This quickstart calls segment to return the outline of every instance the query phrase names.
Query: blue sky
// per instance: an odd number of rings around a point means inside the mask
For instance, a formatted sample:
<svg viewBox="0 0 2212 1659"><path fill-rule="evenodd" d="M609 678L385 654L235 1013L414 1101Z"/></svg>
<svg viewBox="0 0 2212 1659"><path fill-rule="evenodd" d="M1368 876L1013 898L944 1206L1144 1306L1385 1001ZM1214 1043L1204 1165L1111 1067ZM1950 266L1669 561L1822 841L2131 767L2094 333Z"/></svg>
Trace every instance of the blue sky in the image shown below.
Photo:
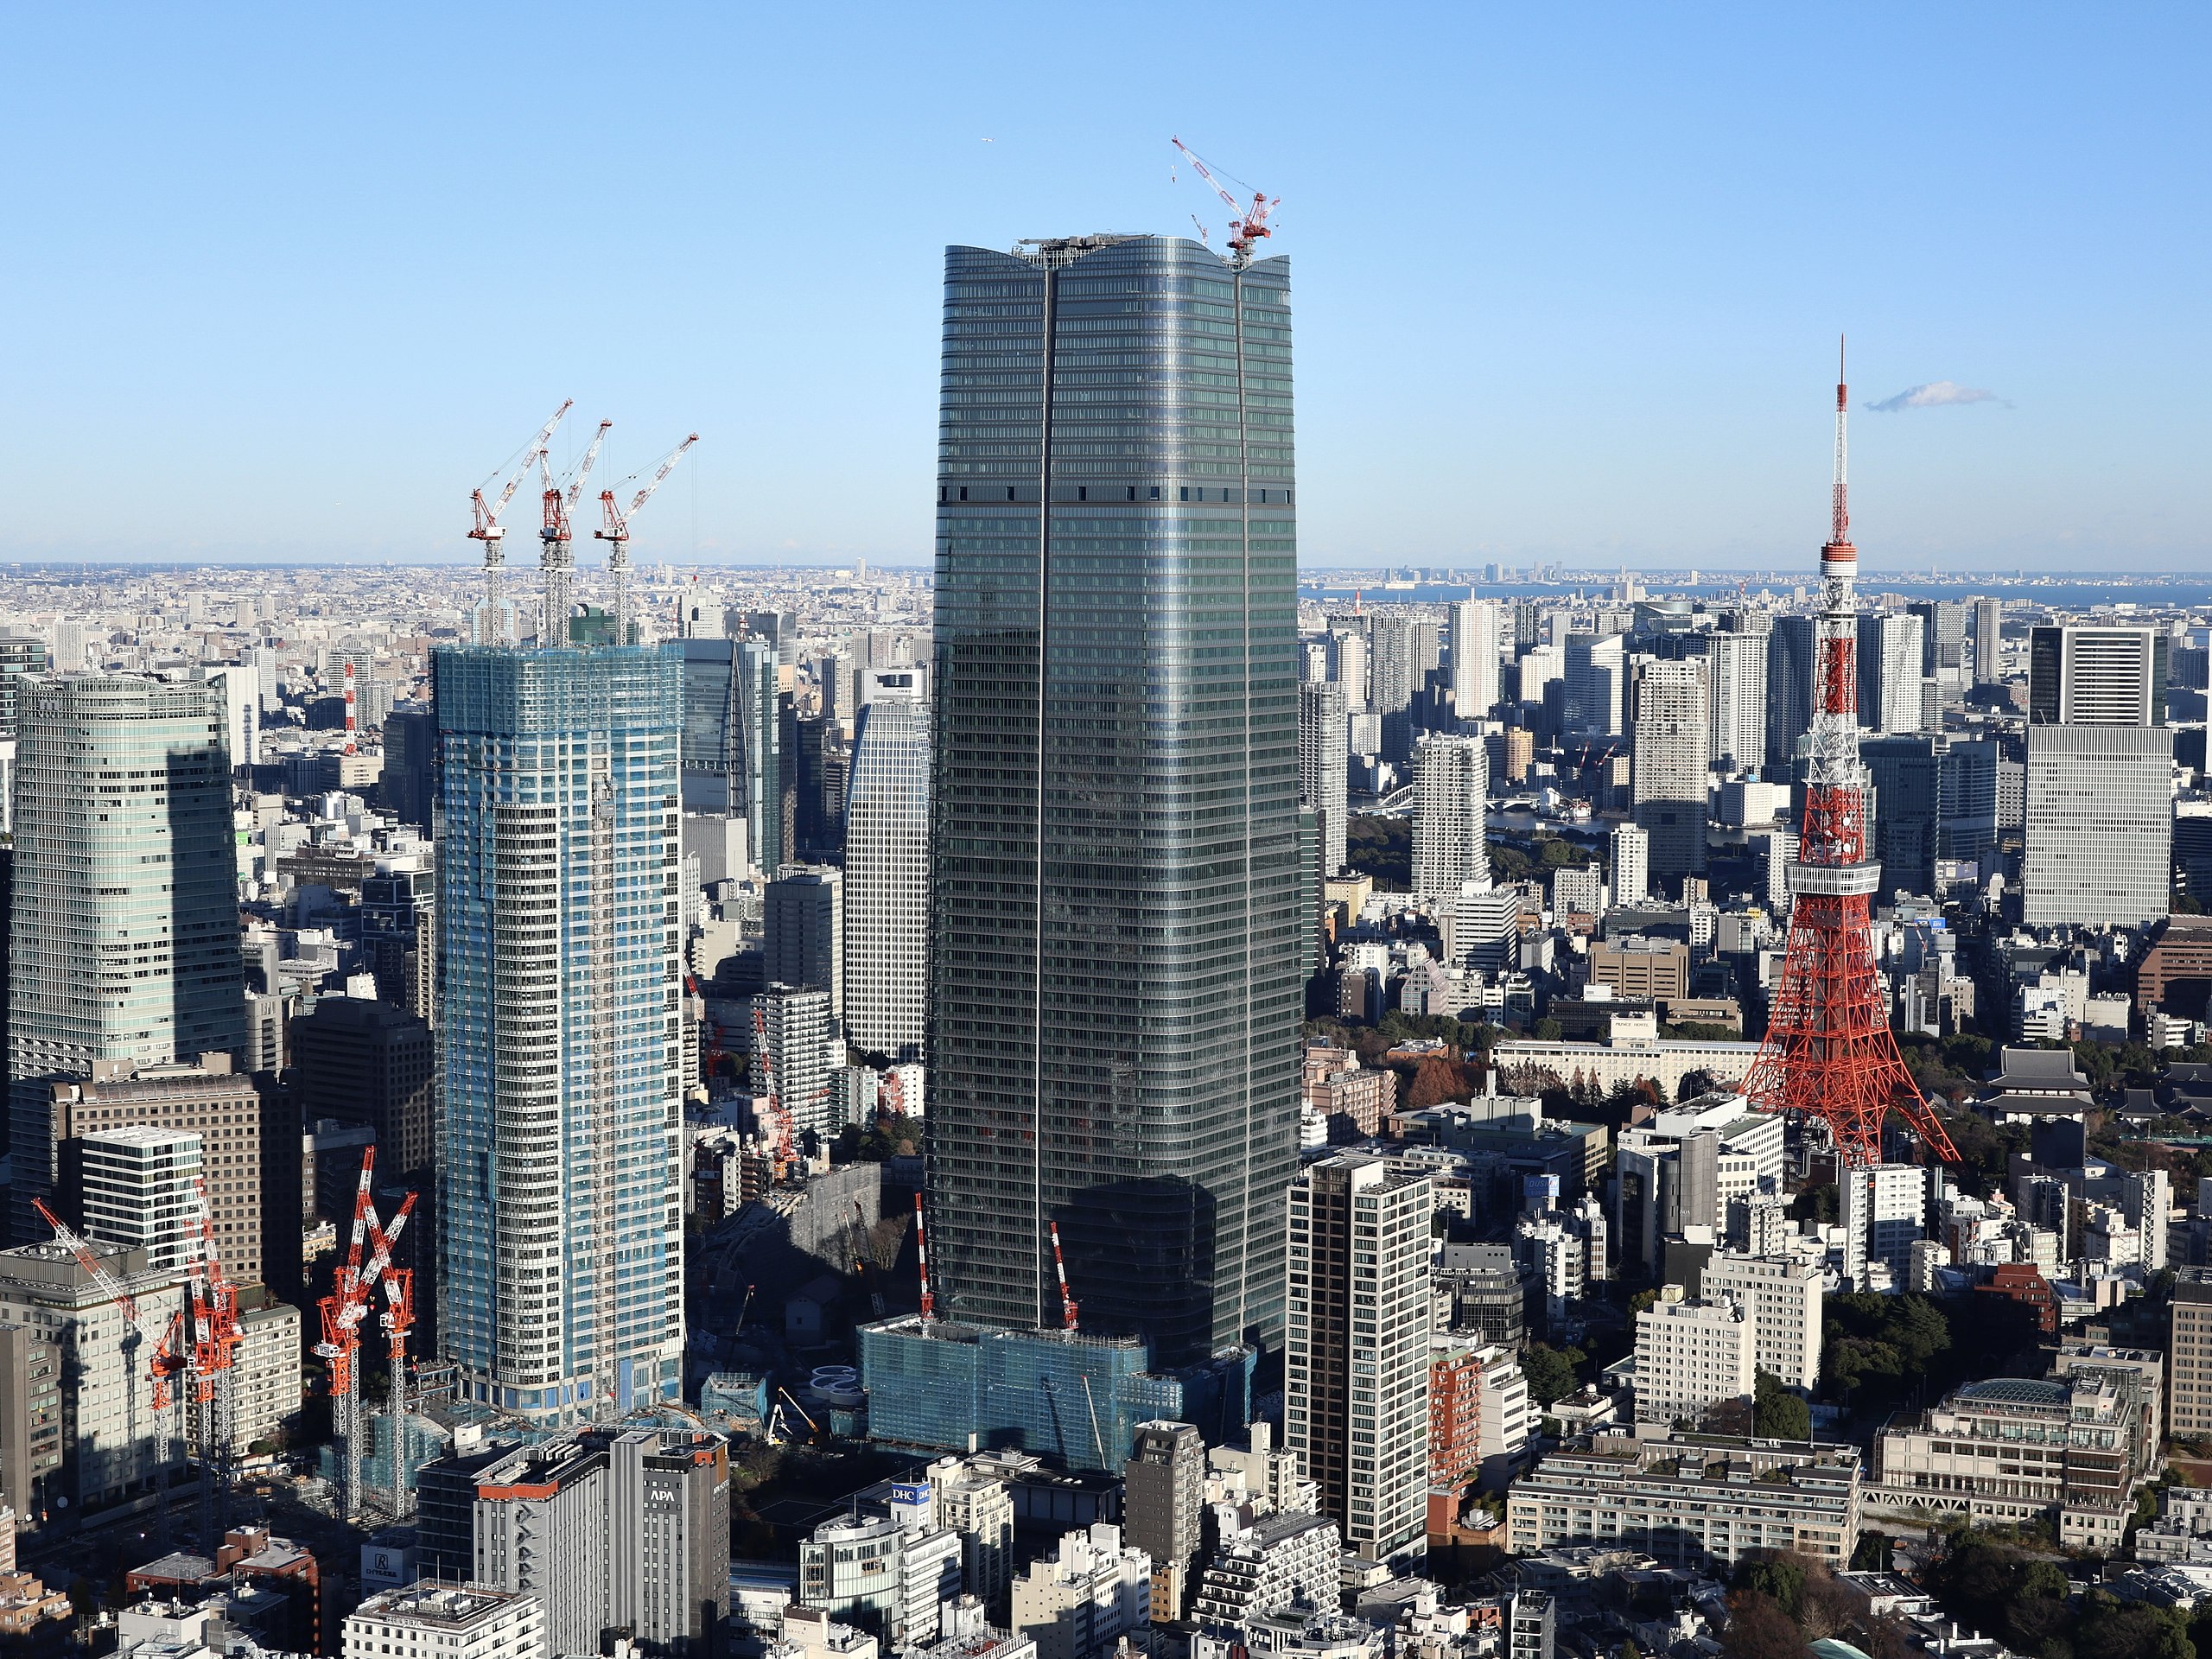
<svg viewBox="0 0 2212 1659"><path fill-rule="evenodd" d="M565 396L576 434L608 415L615 477L699 429L702 442L637 526L638 561L922 559L929 553L941 249L1106 228L1175 232L1224 217L1187 174L1171 184L1169 134L1282 198L1275 250L1294 264L1303 559L1311 565L1532 560L1722 568L1808 560L1823 530L1834 336L1852 334L1855 530L1872 568L2203 569L2212 503L2207 421L2208 9L2199 7L1030 5L19 7L10 14L0 299L0 461L10 498L0 558L463 558L467 493ZM1993 397L1886 414L1862 406L1946 380Z"/></svg>

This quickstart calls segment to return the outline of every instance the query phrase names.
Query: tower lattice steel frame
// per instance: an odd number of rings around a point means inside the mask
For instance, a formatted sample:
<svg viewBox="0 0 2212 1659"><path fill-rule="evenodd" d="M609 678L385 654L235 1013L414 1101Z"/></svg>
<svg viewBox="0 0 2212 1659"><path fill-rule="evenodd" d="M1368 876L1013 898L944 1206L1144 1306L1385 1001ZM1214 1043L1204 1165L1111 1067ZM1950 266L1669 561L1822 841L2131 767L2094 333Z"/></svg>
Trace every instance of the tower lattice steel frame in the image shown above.
<svg viewBox="0 0 2212 1659"><path fill-rule="evenodd" d="M1797 860L1789 870L1792 905L1783 973L1764 1041L1746 1081L1745 1092L1761 1109L1803 1112L1824 1121L1847 1166L1880 1163L1883 1120L1893 1106L1943 1160L1957 1161L1957 1154L1905 1065L1891 1029L1872 948L1870 902L1880 886L1880 866L1866 857L1866 773L1859 758L1856 706L1857 554L1847 532L1847 391L1839 363L1831 537L1821 550L1822 606L1817 632L1812 753Z"/></svg>

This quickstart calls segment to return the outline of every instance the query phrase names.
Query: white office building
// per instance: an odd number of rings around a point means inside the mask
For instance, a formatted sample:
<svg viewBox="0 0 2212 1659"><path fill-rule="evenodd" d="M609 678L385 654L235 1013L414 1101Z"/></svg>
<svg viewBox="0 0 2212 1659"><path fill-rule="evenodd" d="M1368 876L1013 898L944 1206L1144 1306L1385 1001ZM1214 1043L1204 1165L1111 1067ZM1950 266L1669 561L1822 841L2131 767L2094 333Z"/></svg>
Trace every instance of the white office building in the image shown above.
<svg viewBox="0 0 2212 1659"><path fill-rule="evenodd" d="M345 1619L341 1659L546 1659L548 1651L543 1609L535 1595L424 1580L407 1587L373 1594Z"/></svg>
<svg viewBox="0 0 2212 1659"><path fill-rule="evenodd" d="M128 1249L143 1249L151 1269L181 1274L195 1248L200 1210L199 1185L202 1176L202 1144L199 1134L136 1124L84 1135L78 1140L83 1230L88 1237Z"/></svg>
<svg viewBox="0 0 2212 1659"><path fill-rule="evenodd" d="M1332 875L1344 868L1347 852L1349 751L1348 705L1344 686L1333 681L1306 682L1300 687L1300 793L1301 805L1320 816L1323 874Z"/></svg>
<svg viewBox="0 0 2212 1659"><path fill-rule="evenodd" d="M912 695L897 696L881 685L861 711L847 798L843 960L846 1032L855 1047L899 1061L919 1060L923 1050L926 958L930 752L929 706Z"/></svg>
<svg viewBox="0 0 2212 1659"><path fill-rule="evenodd" d="M1637 1421L1667 1425L1683 1419L1694 1422L1707 1409L1723 1402L1751 1397L1754 1386L1753 1329L1744 1307L1733 1302L1687 1301L1681 1285L1668 1285L1661 1288L1658 1302L1637 1315L1635 1403Z"/></svg>
<svg viewBox="0 0 2212 1659"><path fill-rule="evenodd" d="M1845 1235L1844 1278L1850 1289L1901 1292L1909 1286L1912 1243L1926 1236L1930 1191L1930 1172L1918 1165L1886 1164L1844 1170L1840 1176L1840 1217Z"/></svg>
<svg viewBox="0 0 2212 1659"><path fill-rule="evenodd" d="M1724 1252L1712 1256L1702 1271L1700 1291L1706 1300L1734 1300L1746 1311L1750 1319L1754 1364L1789 1388L1808 1390L1818 1382L1821 1357L1824 1272L1818 1265L1779 1257L1770 1259Z"/></svg>
<svg viewBox="0 0 2212 1659"><path fill-rule="evenodd" d="M1119 1637L1149 1623L1153 1562L1142 1551L1124 1545L1119 1527L1100 1522L1085 1530L1064 1533L1054 1555L1038 1560L1012 1585L1010 1624L1014 1634L1036 1643L1038 1659L1091 1659L1113 1649Z"/></svg>
<svg viewBox="0 0 2212 1659"><path fill-rule="evenodd" d="M1759 771L1766 761L1768 652L1770 638L1766 632L1720 632L1712 635L1707 645L1710 698L1710 759L1714 765L1732 773Z"/></svg>
<svg viewBox="0 0 2212 1659"><path fill-rule="evenodd" d="M1649 893L1649 839L1644 830L1634 823L1624 823L1612 829L1608 842L1612 871L1611 894L1615 905L1626 906L1646 900Z"/></svg>
<svg viewBox="0 0 2212 1659"><path fill-rule="evenodd" d="M1451 659L1455 714L1461 721L1485 718L1500 699L1497 603L1492 600L1471 598L1450 606Z"/></svg>

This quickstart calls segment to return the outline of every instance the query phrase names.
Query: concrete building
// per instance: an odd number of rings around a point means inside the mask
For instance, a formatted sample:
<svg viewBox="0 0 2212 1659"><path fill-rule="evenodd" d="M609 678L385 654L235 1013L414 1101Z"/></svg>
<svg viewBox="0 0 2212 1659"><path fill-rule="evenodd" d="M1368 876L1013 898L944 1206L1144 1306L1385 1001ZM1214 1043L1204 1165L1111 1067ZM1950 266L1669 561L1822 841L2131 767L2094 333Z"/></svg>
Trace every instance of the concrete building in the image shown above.
<svg viewBox="0 0 2212 1659"><path fill-rule="evenodd" d="M243 1340L237 1354L232 1440L234 1456L249 1455L258 1444L266 1449L285 1426L296 1423L303 1402L300 1310L289 1304L271 1300L262 1306L242 1308L239 1318Z"/></svg>
<svg viewBox="0 0 2212 1659"><path fill-rule="evenodd" d="M726 1443L720 1436L635 1429L615 1435L611 1442L607 1495L608 1624L628 1632L640 1653L664 1659L711 1659L721 1652L730 1599L730 1481Z"/></svg>
<svg viewBox="0 0 2212 1659"><path fill-rule="evenodd" d="M1686 1421L1693 1424L1712 1406L1752 1396L1755 1376L1753 1326L1743 1306L1732 1301L1693 1301L1685 1299L1681 1285L1662 1286L1656 1303L1637 1314L1635 1408L1638 1422L1670 1424Z"/></svg>
<svg viewBox="0 0 2212 1659"><path fill-rule="evenodd" d="M1433 1201L1428 1174L1394 1167L1380 1158L1354 1153L1307 1166L1293 1183L1289 1193L1290 1263L1285 1387L1285 1441L1319 1486L1321 1510L1339 1523L1346 1548L1371 1561L1419 1553L1425 1547L1429 1319L1427 1274Z"/></svg>
<svg viewBox="0 0 2212 1659"><path fill-rule="evenodd" d="M1808 1392L1818 1383L1822 1349L1824 1273L1818 1265L1785 1258L1764 1258L1725 1251L1712 1255L1702 1269L1700 1294L1708 1300L1733 1300L1748 1313L1755 1369L1771 1374L1786 1387Z"/></svg>
<svg viewBox="0 0 2212 1659"><path fill-rule="evenodd" d="M1319 815L1322 838L1322 868L1325 877L1344 868L1348 831L1348 707L1344 685L1332 681L1305 682L1300 687L1300 778L1301 806Z"/></svg>
<svg viewBox="0 0 2212 1659"><path fill-rule="evenodd" d="M836 1618L872 1631L896 1647L926 1644L938 1639L942 1606L960 1595L961 1550L959 1539L949 1531L912 1531L889 1515L839 1518L821 1523L799 1547L800 1601Z"/></svg>
<svg viewBox="0 0 2212 1659"><path fill-rule="evenodd" d="M2165 915L2168 908L2172 823L2172 733L2162 726L2031 726L2027 734L2021 915L2030 925L2133 926Z"/></svg>
<svg viewBox="0 0 2212 1659"><path fill-rule="evenodd" d="M86 1237L143 1253L155 1271L182 1274L189 1259L196 1259L202 1154L199 1134L187 1130L168 1130L145 1124L130 1124L74 1137L79 1212Z"/></svg>
<svg viewBox="0 0 2212 1659"><path fill-rule="evenodd" d="M1487 890L1491 879L1485 831L1488 784L1487 753L1480 736L1430 734L1424 736L1414 753L1417 802L1412 836L1412 890L1416 901L1434 905L1455 899L1468 882Z"/></svg>
<svg viewBox="0 0 2212 1659"><path fill-rule="evenodd" d="M1633 823L1615 826L1608 839L1613 903L1623 906L1639 902L1649 897L1649 839L1645 830Z"/></svg>
<svg viewBox="0 0 2212 1659"><path fill-rule="evenodd" d="M1006 1478L969 1460L948 1456L933 1460L927 1470L933 1503L933 1527L955 1535L960 1541L962 1578L966 1592L995 1611L1003 1611L1013 1576L1015 1517L1012 1492Z"/></svg>
<svg viewBox="0 0 2212 1659"><path fill-rule="evenodd" d="M1624 688L1626 662L1623 638L1618 634L1601 636L1572 633L1564 645L1562 735L1571 742L1601 742L1624 736Z"/></svg>
<svg viewBox="0 0 2212 1659"><path fill-rule="evenodd" d="M1514 1482L1507 1501L1508 1550L1524 1558L1551 1548L1592 1545L1640 1550L1669 1566L1732 1569L1754 1551L1802 1551L1839 1572L1847 1567L1859 1540L1862 1491L1860 1454L1856 1446L1706 1435L1641 1439L1616 1434L1575 1440L1544 1457L1530 1472Z"/></svg>
<svg viewBox="0 0 2212 1659"><path fill-rule="evenodd" d="M1321 1514L1291 1511L1267 1515L1242 1524L1235 1509L1217 1512L1222 1523L1218 1549L1202 1576L1192 1618L1203 1631L1224 1634L1242 1631L1252 1618L1290 1608L1331 1610L1340 1605L1342 1552L1337 1523Z"/></svg>
<svg viewBox="0 0 2212 1659"><path fill-rule="evenodd" d="M1618 998L1664 1002L1683 1000L1689 995L1690 950L1687 943L1634 933L1592 942L1588 953L1590 982L1609 987Z"/></svg>
<svg viewBox="0 0 2212 1659"><path fill-rule="evenodd" d="M56 1189L60 1135L52 1120L54 1081L91 1077L96 1063L149 1066L243 1052L246 1042L226 703L219 685L96 673L18 685L8 1022L13 1237L26 1242L48 1236L31 1205Z"/></svg>
<svg viewBox="0 0 2212 1659"><path fill-rule="evenodd" d="M2212 1267L2177 1267L2170 1309L2166 1396L2169 1433L2178 1440L2212 1436Z"/></svg>
<svg viewBox="0 0 2212 1659"><path fill-rule="evenodd" d="M66 1247L50 1243L0 1251L0 1323L34 1332L60 1353L61 1465L48 1476L48 1498L67 1497L72 1509L95 1509L148 1489L160 1466L148 1367L151 1356L127 1319L121 1305L103 1292ZM154 1271L139 1253L96 1244L94 1249L149 1320L163 1325L181 1308L180 1281L175 1274ZM181 1459L184 1448L172 1440L171 1459Z"/></svg>
<svg viewBox="0 0 2212 1659"><path fill-rule="evenodd" d="M1455 715L1463 721L1485 718L1500 700L1499 612L1495 600L1472 598L1452 603L1449 609L1451 642L1450 654Z"/></svg>
<svg viewBox="0 0 2212 1659"><path fill-rule="evenodd" d="M880 688L861 710L848 793L844 874L844 1017L848 1037L855 1047L903 1063L922 1057L926 972L930 749L929 705L915 693L918 674L879 674L878 682L902 678L915 684Z"/></svg>
<svg viewBox="0 0 2212 1659"><path fill-rule="evenodd" d="M1171 1623L1182 1618L1202 1548L1206 1447L1198 1429L1187 1423L1154 1421L1137 1426L1135 1448L1125 1467L1123 1522L1128 1545L1143 1552L1152 1563L1150 1615L1154 1623Z"/></svg>
<svg viewBox="0 0 2212 1659"><path fill-rule="evenodd" d="M762 994L752 999L756 1034L750 1061L750 1086L756 1099L775 1093L796 1134L834 1136L843 1125L838 1119L835 1079L844 1060L842 1042L827 991L772 982Z"/></svg>
<svg viewBox="0 0 2212 1659"><path fill-rule="evenodd" d="M385 1591L367 1598L344 1622L340 1659L547 1659L556 1650L549 1648L543 1611L534 1596L469 1585L466 1586L424 1580L403 1589Z"/></svg>
<svg viewBox="0 0 2212 1659"><path fill-rule="evenodd" d="M1709 720L1710 760L1714 768L1725 774L1761 772L1767 760L1767 700L1769 633L1722 632L1713 634L1707 642L1710 710Z"/></svg>
<svg viewBox="0 0 2212 1659"><path fill-rule="evenodd" d="M550 1652L563 1655L596 1653L608 1621L607 1457L604 1446L579 1439L561 1439L519 1448L483 1465L475 1472L472 1533L474 1560L470 1582L533 1599L542 1609L540 1618Z"/></svg>
<svg viewBox="0 0 2212 1659"><path fill-rule="evenodd" d="M1901 1291L1908 1286L1912 1243L1927 1236L1931 1172L1918 1165L1885 1165L1846 1170L1840 1175L1840 1217L1845 1234L1844 1279L1852 1289Z"/></svg>
<svg viewBox="0 0 2212 1659"><path fill-rule="evenodd" d="M264 1275L262 1154L264 1146L262 1096L251 1077L233 1071L228 1052L203 1055L199 1065L137 1065L116 1061L96 1062L87 1080L51 1083L48 1119L57 1136L65 1204L81 1211L82 1137L137 1124L192 1135L200 1141L200 1170L217 1253L230 1278L241 1284L259 1283Z"/></svg>
<svg viewBox="0 0 2212 1659"><path fill-rule="evenodd" d="M843 883L841 871L824 866L786 866L766 887L763 901L763 970L766 981L827 993L831 1018L842 1018L844 1001Z"/></svg>
<svg viewBox="0 0 2212 1659"><path fill-rule="evenodd" d="M1974 601L1973 678L1976 686L2002 683L2001 621L2003 601L1994 597L1982 597Z"/></svg>
<svg viewBox="0 0 2212 1659"><path fill-rule="evenodd" d="M1960 1512L1976 1523L2014 1524L2047 1517L2056 1520L2060 1546L2110 1552L2118 1550L2134 1507L2134 1487L2149 1473L2157 1452L2145 1430L2145 1379L2127 1369L2091 1369L2047 1379L1999 1377L1963 1385L1914 1419L1891 1419L1877 1444L1878 1496L1893 1506Z"/></svg>
<svg viewBox="0 0 2212 1659"><path fill-rule="evenodd" d="M2071 624L2034 626L2030 632L2028 718L2031 726L2149 727L2164 725L2171 636L2162 628L2145 626L2089 626Z"/></svg>
<svg viewBox="0 0 2212 1659"><path fill-rule="evenodd" d="M1638 659L1632 679L1633 795L1635 821L1649 838L1649 874L1675 880L1704 871L1710 760L1710 695L1704 661Z"/></svg>
<svg viewBox="0 0 2212 1659"><path fill-rule="evenodd" d="M435 1034L427 1022L406 1009L362 998L321 997L310 1013L290 1024L295 1089L304 1123L330 1121L364 1123L374 1129L380 1173L388 1179L429 1170L433 1162L436 1049Z"/></svg>
<svg viewBox="0 0 2212 1659"><path fill-rule="evenodd" d="M679 754L687 666L679 656L635 646L544 650L443 646L431 653L435 706L448 766L441 772L445 830L439 861L441 1101L436 1211L443 1252L437 1284L439 1337L463 1397L551 1427L615 1414L678 1393L683 1346L680 1122Z"/></svg>
<svg viewBox="0 0 2212 1659"><path fill-rule="evenodd" d="M49 1511L53 1498L67 1495L60 1487L64 1459L63 1357L60 1346L32 1325L0 1323L0 1507L9 1511L9 1523L0 1530L0 1546L9 1552L8 1566L12 1567L16 1517L25 1525L36 1525Z"/></svg>
<svg viewBox="0 0 2212 1659"><path fill-rule="evenodd" d="M1909 613L1861 614L1857 624L1857 703L1859 726L1884 736L1923 730L1923 639L1920 619Z"/></svg>
<svg viewBox="0 0 2212 1659"><path fill-rule="evenodd" d="M1111 1649L1119 1637L1142 1626L1150 1618L1153 1563L1141 1549L1125 1546L1119 1528L1103 1523L1063 1535L1055 1554L1038 1561L1013 1583L1011 1628L1016 1635L1036 1643L1039 1659L1090 1659Z"/></svg>

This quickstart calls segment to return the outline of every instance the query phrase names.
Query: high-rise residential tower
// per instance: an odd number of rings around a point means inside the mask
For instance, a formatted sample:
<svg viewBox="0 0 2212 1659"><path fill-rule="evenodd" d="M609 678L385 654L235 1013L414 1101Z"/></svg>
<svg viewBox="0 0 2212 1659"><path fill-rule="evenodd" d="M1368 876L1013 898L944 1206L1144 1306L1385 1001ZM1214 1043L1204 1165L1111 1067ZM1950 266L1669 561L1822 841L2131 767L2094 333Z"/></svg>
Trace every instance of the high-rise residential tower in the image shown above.
<svg viewBox="0 0 2212 1659"><path fill-rule="evenodd" d="M903 1062L922 1058L927 941L930 759L929 709L916 692L917 674L878 675L878 688L859 713L847 816L844 970L846 1033L855 1047ZM902 689L880 683L893 678L906 682Z"/></svg>
<svg viewBox="0 0 2212 1659"><path fill-rule="evenodd" d="M1815 708L1814 677L1816 657L1816 618L1792 613L1777 618L1768 643L1767 757L1774 775L1786 780L1800 742L1812 728Z"/></svg>
<svg viewBox="0 0 2212 1659"><path fill-rule="evenodd" d="M1319 815L1322 874L1332 877L1344 868L1347 855L1349 753L1345 689L1339 682L1307 682L1300 685L1300 794L1302 805Z"/></svg>
<svg viewBox="0 0 2212 1659"><path fill-rule="evenodd" d="M1709 740L1712 762L1732 773L1758 772L1766 766L1770 636L1764 632L1719 632L1711 636L1707 646L1710 702Z"/></svg>
<svg viewBox="0 0 2212 1659"><path fill-rule="evenodd" d="M1486 718L1499 700L1498 608L1496 601L1473 598L1451 605L1451 660L1455 715L1462 721Z"/></svg>
<svg viewBox="0 0 2212 1659"><path fill-rule="evenodd" d="M1857 691L1859 723L1882 736L1915 732L1923 729L1922 694L1923 652L1922 619L1910 614L1867 614L1857 618Z"/></svg>
<svg viewBox="0 0 2212 1659"><path fill-rule="evenodd" d="M1987 595L1974 601L1974 680L1977 686L2000 683L2002 679L2002 600Z"/></svg>
<svg viewBox="0 0 2212 1659"><path fill-rule="evenodd" d="M57 1155L52 1084L92 1075L96 1061L157 1066L217 1053L243 1058L245 1024L224 690L219 684L101 673L17 683L18 753L8 1020L15 1237L27 1243L49 1236L31 1205L54 1191Z"/></svg>
<svg viewBox="0 0 2212 1659"><path fill-rule="evenodd" d="M1455 899L1467 881L1486 888L1491 881L1485 830L1488 785L1487 750L1483 737L1472 734L1430 734L1419 745L1414 756L1417 802L1411 848L1411 881L1415 899L1433 903Z"/></svg>
<svg viewBox="0 0 2212 1659"><path fill-rule="evenodd" d="M1188 239L1110 235L1031 243L1012 254L963 246L948 251L938 531L930 1035L929 1244L940 1312L984 1325L1033 1327L1060 1312L1046 1229L1057 1222L1086 1326L1147 1334L1160 1363L1179 1363L1249 1336L1271 1341L1281 1330L1283 1191L1295 1166L1301 986L1293 452L1287 262L1240 264Z"/></svg>
<svg viewBox="0 0 2212 1659"><path fill-rule="evenodd" d="M1650 873L1676 880L1705 870L1710 740L1708 730L1710 700L1705 660L1638 659L1632 682L1633 800L1636 822L1649 836Z"/></svg>
<svg viewBox="0 0 2212 1659"><path fill-rule="evenodd" d="M466 1396L547 1425L586 1421L677 1395L683 1350L678 737L685 664L678 655L636 646L530 651L476 646L440 649L433 658L447 837L439 857L442 986L437 1212L444 1237L438 1326Z"/></svg>

